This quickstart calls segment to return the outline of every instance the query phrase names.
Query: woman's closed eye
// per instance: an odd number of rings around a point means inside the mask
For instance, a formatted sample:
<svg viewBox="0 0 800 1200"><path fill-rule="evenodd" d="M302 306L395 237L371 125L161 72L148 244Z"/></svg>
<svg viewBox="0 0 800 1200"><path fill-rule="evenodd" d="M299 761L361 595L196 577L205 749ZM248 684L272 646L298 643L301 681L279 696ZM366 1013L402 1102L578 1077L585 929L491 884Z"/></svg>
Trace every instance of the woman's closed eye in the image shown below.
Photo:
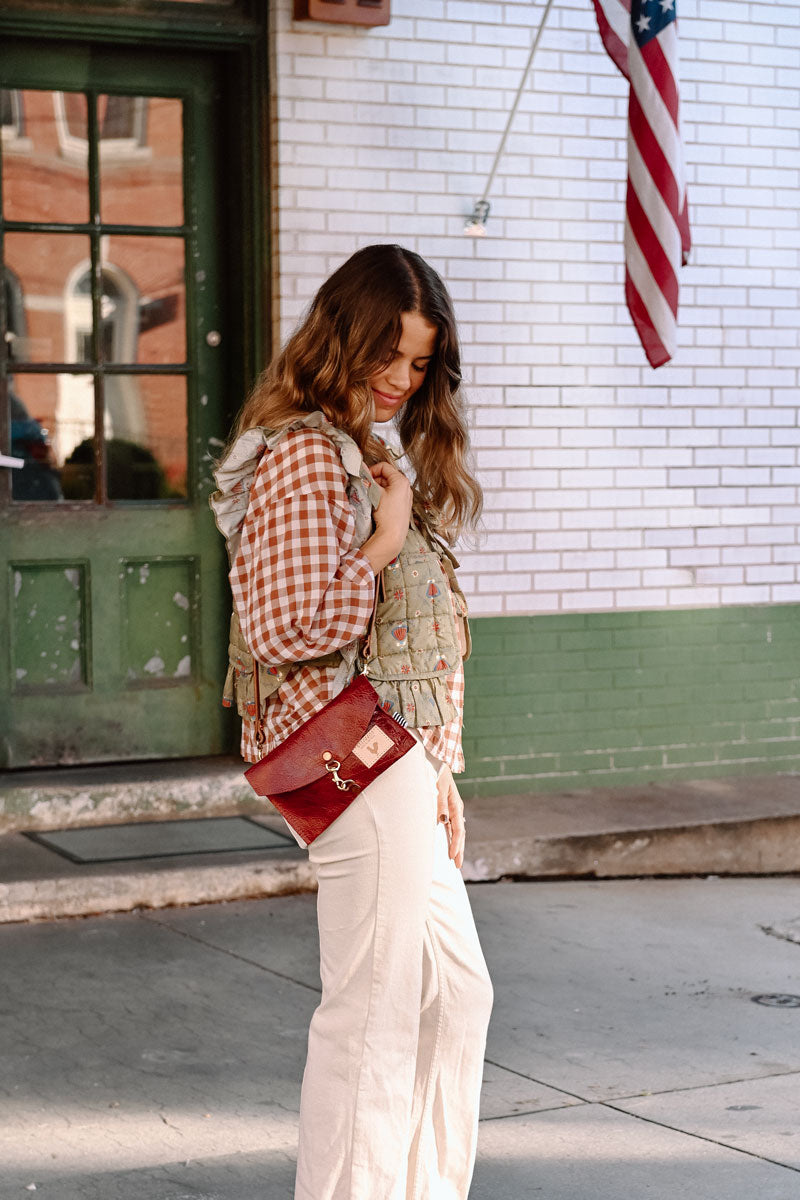
<svg viewBox="0 0 800 1200"><path fill-rule="evenodd" d="M425 371L431 361L429 357L424 359L412 361L411 366L413 370L421 373ZM390 357L386 365L388 367L395 363L400 356L399 352L395 350Z"/></svg>

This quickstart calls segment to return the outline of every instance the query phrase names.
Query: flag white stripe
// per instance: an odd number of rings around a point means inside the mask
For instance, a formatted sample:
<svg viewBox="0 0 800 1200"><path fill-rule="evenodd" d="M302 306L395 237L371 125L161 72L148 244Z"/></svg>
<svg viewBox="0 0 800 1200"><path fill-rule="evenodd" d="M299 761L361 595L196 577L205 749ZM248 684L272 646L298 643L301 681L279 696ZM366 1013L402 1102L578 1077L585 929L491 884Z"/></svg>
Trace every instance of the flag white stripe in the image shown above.
<svg viewBox="0 0 800 1200"><path fill-rule="evenodd" d="M624 45L630 49L629 44L632 40L630 36L630 10L619 0L613 0L614 2L602 5L609 26Z"/></svg>
<svg viewBox="0 0 800 1200"><path fill-rule="evenodd" d="M676 219L665 202L648 169L632 136L628 137L628 175L635 192L660 242L674 269L681 259L681 234Z"/></svg>
<svg viewBox="0 0 800 1200"><path fill-rule="evenodd" d="M664 29L659 37L660 44L672 74L677 95L680 72L679 49L676 24L672 22ZM686 181L684 157L680 125L680 112L678 116L676 137L677 143L676 160L672 162L673 172L678 185L680 201L679 208L683 208L686 192Z"/></svg>
<svg viewBox="0 0 800 1200"><path fill-rule="evenodd" d="M671 167L682 195L681 145L678 130L661 94L658 90L635 42L632 39L629 51L629 62L631 86L635 92L640 106Z"/></svg>
<svg viewBox="0 0 800 1200"><path fill-rule="evenodd" d="M655 281L628 221L625 222L625 244L626 266L658 336L670 357L674 355L677 343L675 318L663 294Z"/></svg>

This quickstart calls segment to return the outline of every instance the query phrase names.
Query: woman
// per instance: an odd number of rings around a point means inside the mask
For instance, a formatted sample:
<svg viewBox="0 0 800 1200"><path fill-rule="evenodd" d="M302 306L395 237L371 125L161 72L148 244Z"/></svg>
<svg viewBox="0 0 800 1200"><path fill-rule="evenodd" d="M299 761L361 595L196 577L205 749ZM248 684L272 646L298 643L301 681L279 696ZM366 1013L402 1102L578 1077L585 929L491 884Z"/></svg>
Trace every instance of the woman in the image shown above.
<svg viewBox="0 0 800 1200"><path fill-rule="evenodd" d="M235 438L216 476L220 487L212 501L219 525L228 538L235 612L227 699L243 714L242 756L254 763L336 695L362 664L387 708L402 716L419 744L371 783L308 849L317 872L322 998L312 1018L302 1090L296 1200L460 1200L467 1197L474 1161L483 1056L492 992L460 871L464 845L463 807L451 772L463 769L461 734L466 612L444 544L480 515L481 493L465 464L467 437L459 392L460 359L451 301L438 275L416 253L384 244L358 251L320 288L302 325L263 375L240 415ZM395 466L389 449L372 431L375 424L395 423L415 483ZM378 586L377 617L369 649L362 643L372 619Z"/></svg>

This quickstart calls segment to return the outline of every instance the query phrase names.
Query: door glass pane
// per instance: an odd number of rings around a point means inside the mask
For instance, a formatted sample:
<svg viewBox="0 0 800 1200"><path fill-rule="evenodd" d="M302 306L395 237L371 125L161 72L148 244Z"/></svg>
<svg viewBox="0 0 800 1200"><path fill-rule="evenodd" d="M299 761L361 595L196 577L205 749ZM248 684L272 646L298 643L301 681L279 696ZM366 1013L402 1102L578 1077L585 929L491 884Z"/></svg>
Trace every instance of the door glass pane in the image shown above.
<svg viewBox="0 0 800 1200"><path fill-rule="evenodd" d="M184 220L182 152L183 148L183 102L178 99L124 95L101 95L98 99L98 119L100 174L100 219L106 224L181 226Z"/></svg>
<svg viewBox="0 0 800 1200"><path fill-rule="evenodd" d="M92 325L90 295L76 292L76 283L88 269L90 260L90 240L85 235L34 232L11 233L5 235L6 293L14 296L8 311L8 327L6 335L10 360L22 363L86 362L87 332L90 338Z"/></svg>
<svg viewBox="0 0 800 1200"><path fill-rule="evenodd" d="M0 92L0 110L2 116L3 166L3 215L8 220L58 222L87 222L89 218L87 120L87 101L83 94L27 89Z"/></svg>
<svg viewBox="0 0 800 1200"><path fill-rule="evenodd" d="M182 238L111 235L103 240L103 299L101 307L101 347L104 361L146 364L180 364L186 361L184 254L184 243Z"/></svg>
<svg viewBox="0 0 800 1200"><path fill-rule="evenodd" d="M187 492L187 380L181 376L140 375L136 376L114 375L105 379L106 438L108 464L107 479L109 500L160 500L185 497Z"/></svg>
<svg viewBox="0 0 800 1200"><path fill-rule="evenodd" d="M182 376L113 375L105 377L105 441L107 464L107 492L109 500L162 500L187 496L187 382ZM95 495L94 419L93 415L94 395L92 377L60 376L60 406L65 415L55 426L53 437L54 448L61 463L61 489L65 499L91 501Z"/></svg>
<svg viewBox="0 0 800 1200"><path fill-rule="evenodd" d="M56 501L64 498L93 499L93 490L70 494L64 465L77 445L86 438L92 438L94 430L94 384L90 375L20 373L9 378L11 454L24 460L24 467L12 471L12 500L17 501Z"/></svg>

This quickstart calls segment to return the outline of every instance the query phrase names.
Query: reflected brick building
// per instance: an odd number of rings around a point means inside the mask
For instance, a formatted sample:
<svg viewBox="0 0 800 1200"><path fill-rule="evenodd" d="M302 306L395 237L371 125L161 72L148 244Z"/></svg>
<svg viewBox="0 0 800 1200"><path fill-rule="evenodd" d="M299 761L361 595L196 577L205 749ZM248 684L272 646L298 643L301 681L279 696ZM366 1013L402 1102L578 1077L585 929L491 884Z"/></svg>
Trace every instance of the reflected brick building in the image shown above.
<svg viewBox="0 0 800 1200"><path fill-rule="evenodd" d="M3 92L3 216L16 224L5 236L8 335L13 362L30 367L13 375L17 423L32 419L48 431L66 497L90 499L93 488L85 464L72 462L77 447L92 438L102 409L104 437L109 441L109 495L122 500L186 495L187 390L183 375L159 373L159 368L186 363L185 263L183 238L182 101L175 99L125 95L97 97L97 169L90 169L89 108L85 94L39 90ZM123 463L132 456L148 469L145 490L124 482ZM95 205L106 231L93 249L89 233L74 229L89 222ZM25 231L27 222L71 224L71 231ZM97 384L97 373L79 367L112 367ZM84 444L76 458L91 462L91 447ZM147 374L119 371L125 365L150 368ZM98 285L92 298L93 270ZM142 449L120 448L121 441Z"/></svg>

